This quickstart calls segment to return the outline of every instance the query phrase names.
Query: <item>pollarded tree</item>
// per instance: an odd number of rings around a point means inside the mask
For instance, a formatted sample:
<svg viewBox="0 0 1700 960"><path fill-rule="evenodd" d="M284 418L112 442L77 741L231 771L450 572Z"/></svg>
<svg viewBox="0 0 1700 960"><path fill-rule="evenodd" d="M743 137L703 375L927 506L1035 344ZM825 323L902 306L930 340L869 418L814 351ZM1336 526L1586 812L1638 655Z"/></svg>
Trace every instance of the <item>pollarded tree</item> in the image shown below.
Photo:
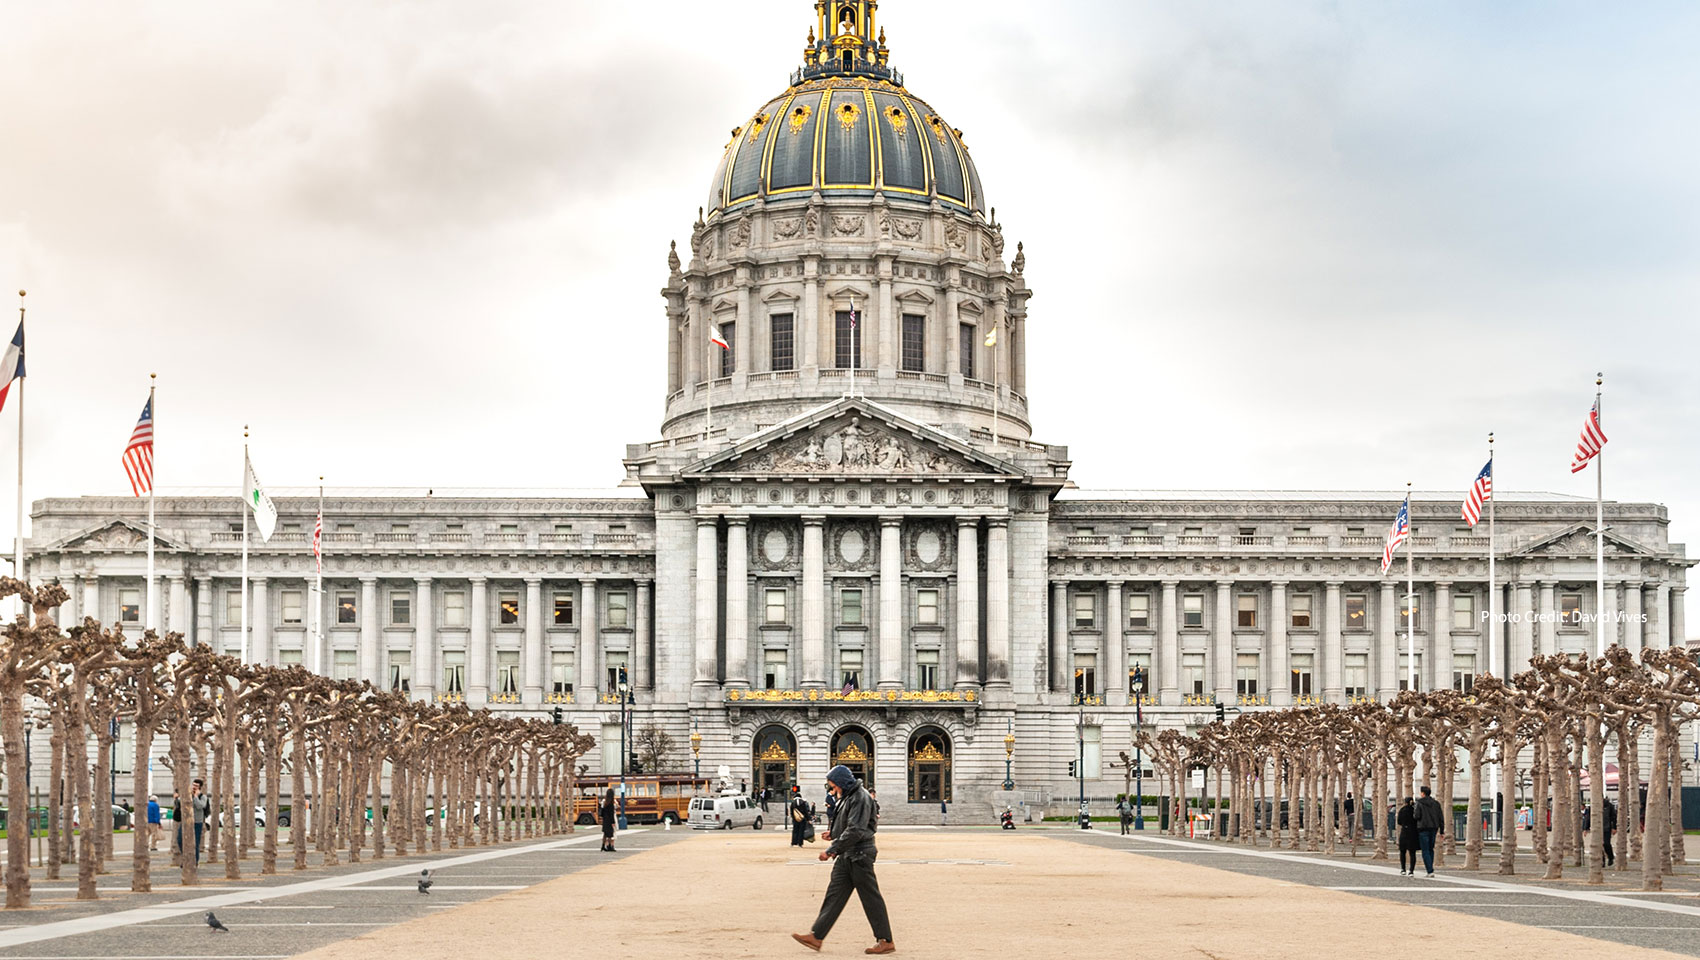
<svg viewBox="0 0 1700 960"><path fill-rule="evenodd" d="M33 831L27 828L33 813L24 772L28 762L24 752L26 716L23 702L29 684L59 659L66 639L51 614L69 598L64 588L54 583L37 587L13 578L0 578L0 599L17 595L28 614L21 614L0 634L0 738L3 742L8 807L14 819L9 825L5 875L7 909L21 909L30 906L28 843Z"/></svg>

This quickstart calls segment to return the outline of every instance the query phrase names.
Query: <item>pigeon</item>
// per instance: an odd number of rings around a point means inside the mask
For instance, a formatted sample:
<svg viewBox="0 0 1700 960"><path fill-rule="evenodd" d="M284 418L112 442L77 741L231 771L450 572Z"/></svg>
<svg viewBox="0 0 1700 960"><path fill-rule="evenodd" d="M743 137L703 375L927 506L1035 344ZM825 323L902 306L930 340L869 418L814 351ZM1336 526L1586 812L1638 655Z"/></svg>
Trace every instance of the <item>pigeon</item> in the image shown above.
<svg viewBox="0 0 1700 960"><path fill-rule="evenodd" d="M230 932L228 928L215 916L213 912L209 911L205 913L205 922L212 930L217 931Z"/></svg>
<svg viewBox="0 0 1700 960"><path fill-rule="evenodd" d="M420 894L429 894L429 888L432 886L434 881L430 878L430 871L427 869L422 869L419 880L417 882L417 889Z"/></svg>

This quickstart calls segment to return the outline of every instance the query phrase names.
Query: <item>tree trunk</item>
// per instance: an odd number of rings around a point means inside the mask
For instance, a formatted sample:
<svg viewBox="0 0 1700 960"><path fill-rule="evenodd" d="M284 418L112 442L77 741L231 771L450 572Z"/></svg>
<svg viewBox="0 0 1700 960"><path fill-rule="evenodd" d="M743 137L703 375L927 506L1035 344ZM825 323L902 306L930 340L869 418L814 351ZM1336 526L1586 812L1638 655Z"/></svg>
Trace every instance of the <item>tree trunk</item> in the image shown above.
<svg viewBox="0 0 1700 960"><path fill-rule="evenodd" d="M1376 752L1374 760L1374 807L1373 812L1374 836L1373 861L1385 861L1389 860L1388 847L1388 779L1389 769L1386 746L1382 743L1373 745Z"/></svg>
<svg viewBox="0 0 1700 960"><path fill-rule="evenodd" d="M267 729L262 739L265 767L265 799L266 818L262 847L262 876L277 873L278 832L279 826L282 762L281 747L277 733L279 719L273 712L266 717ZM300 795L292 791L292 800Z"/></svg>
<svg viewBox="0 0 1700 960"><path fill-rule="evenodd" d="M132 892L142 893L151 892L151 869L150 850L152 826L148 821L148 801L152 799L149 771L153 736L152 695L145 689L140 692L138 713L134 720L135 730L134 742L135 752L132 769L132 802L135 809L132 819Z"/></svg>
<svg viewBox="0 0 1700 960"><path fill-rule="evenodd" d="M300 717L295 717L292 726L291 797L291 814L290 839L293 856L293 869L298 871L307 869L307 845L310 839L309 828L310 802L306 784L307 768L305 726Z"/></svg>
<svg viewBox="0 0 1700 960"><path fill-rule="evenodd" d="M325 749L321 785L323 792L322 802L319 808L322 819L315 817L319 834L319 846L323 856L323 863L328 866L340 865L338 837L339 824L346 821L347 815L339 788L341 774L340 769L341 764L334 750Z"/></svg>
<svg viewBox="0 0 1700 960"><path fill-rule="evenodd" d="M1483 842L1481 809L1483 765L1483 751L1485 744L1485 732L1480 721L1476 719L1470 727L1468 747L1469 781L1469 791L1467 799L1465 857L1464 869L1472 871L1479 870Z"/></svg>
<svg viewBox="0 0 1700 960"><path fill-rule="evenodd" d="M374 861L385 858L384 841L384 821L385 813L382 794L382 779L384 760L383 754L379 753L370 760L370 789L372 817L372 848Z"/></svg>
<svg viewBox="0 0 1700 960"><path fill-rule="evenodd" d="M48 858L45 877L50 880L61 879L61 866L64 861L64 843L68 836L64 814L64 738L61 708L57 704L58 697L53 697L54 704L51 708L49 742L51 751L48 810Z"/></svg>
<svg viewBox="0 0 1700 960"><path fill-rule="evenodd" d="M1536 734L1533 742L1534 756L1532 777L1531 816L1532 847L1539 862L1545 865L1550 855L1548 844L1549 818L1548 792L1550 764L1547 748L1547 739L1543 731Z"/></svg>
<svg viewBox="0 0 1700 960"><path fill-rule="evenodd" d="M1607 819L1605 811L1605 767L1603 754L1605 743L1601 722L1596 722L1595 717L1584 715L1584 722L1590 781L1589 798L1590 820L1588 862L1588 884L1604 884L1604 847L1607 834Z"/></svg>
<svg viewBox="0 0 1700 960"><path fill-rule="evenodd" d="M1670 751L1670 770L1672 775L1670 824L1671 856L1675 866L1686 863L1685 846L1685 831L1683 821L1683 806L1682 789L1684 784L1683 765L1680 753L1680 728L1676 728L1668 739Z"/></svg>
<svg viewBox="0 0 1700 960"><path fill-rule="evenodd" d="M1648 795L1645 822L1644 853L1642 875L1644 892L1661 892L1663 876L1661 851L1669 849L1664 835L1667 828L1666 795L1668 787L1665 740L1667 736L1664 723L1656 719L1653 723L1652 763L1648 773Z"/></svg>
<svg viewBox="0 0 1700 960"><path fill-rule="evenodd" d="M82 838L78 859L78 888L76 900L98 900L95 867L95 845L90 839L102 828L93 801L86 737L87 705L87 678L74 673L73 678L71 714L69 718L68 729L76 732L73 747L73 782L82 825ZM104 818L110 821L110 812Z"/></svg>
<svg viewBox="0 0 1700 960"><path fill-rule="evenodd" d="M1547 754L1552 796L1553 834L1545 878L1551 880L1561 879L1568 848L1570 822L1569 817L1569 799L1571 795L1568 778L1569 757L1562 726L1553 723L1547 730Z"/></svg>
<svg viewBox="0 0 1700 960"><path fill-rule="evenodd" d="M223 789L221 795L222 837L221 841L225 867L225 879L234 880L242 878L239 863L239 824L251 818L251 810L237 805L237 757L239 712L238 707L238 691L231 686L232 681L226 678L223 682L222 692L225 723L221 739L224 756Z"/></svg>
<svg viewBox="0 0 1700 960"><path fill-rule="evenodd" d="M4 753L8 808L10 812L5 871L6 909L22 909L30 906L29 844L32 836L31 819L35 816L25 775L27 760L24 748L26 721L23 703L24 691L21 683L9 680L0 691L0 746Z"/></svg>
<svg viewBox="0 0 1700 960"><path fill-rule="evenodd" d="M1509 732L1510 728L1502 723L1501 754L1502 761L1499 791L1503 799L1501 813L1501 843L1499 875L1508 876L1517 874L1515 866L1518 843L1518 832L1514 802L1516 785L1519 779L1518 761L1521 745Z"/></svg>

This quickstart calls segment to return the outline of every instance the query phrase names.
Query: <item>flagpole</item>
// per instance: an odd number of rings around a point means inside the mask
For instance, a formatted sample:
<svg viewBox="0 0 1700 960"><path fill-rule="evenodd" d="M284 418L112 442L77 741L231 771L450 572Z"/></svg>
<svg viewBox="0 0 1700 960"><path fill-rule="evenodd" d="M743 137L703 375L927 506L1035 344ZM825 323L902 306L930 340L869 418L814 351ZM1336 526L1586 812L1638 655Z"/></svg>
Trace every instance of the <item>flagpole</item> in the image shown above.
<svg viewBox="0 0 1700 960"><path fill-rule="evenodd" d="M999 329L995 317L993 322L992 347L994 362L994 377L993 381L994 395L994 420L992 434L992 447L997 447L999 443L999 433L1001 410L1001 392L999 382L1001 378L1001 355L998 349L998 337Z"/></svg>
<svg viewBox="0 0 1700 960"><path fill-rule="evenodd" d="M1414 650L1414 625L1416 617L1414 606L1414 554L1415 524L1411 509L1412 491L1412 482L1408 481L1407 486L1406 511L1407 517L1407 534L1406 538L1408 570L1406 617L1407 688L1415 693L1417 689Z"/></svg>
<svg viewBox="0 0 1700 960"><path fill-rule="evenodd" d="M1499 619L1499 600L1496 576L1496 557L1497 547L1495 529L1495 504L1497 497L1494 463L1494 433L1489 433L1489 482L1488 505L1490 548L1488 570L1489 581L1488 588L1489 615L1488 624L1488 673L1496 677L1501 677L1499 666L1501 626Z"/></svg>
<svg viewBox="0 0 1700 960"><path fill-rule="evenodd" d="M27 572L25 568L23 527L24 519L24 400L25 377L18 377L16 381L18 389L18 436L15 551L14 556L14 576L21 582L28 583ZM24 326L26 290L19 289L20 330ZM30 606L20 598L19 603L21 614L27 624L32 612Z"/></svg>
<svg viewBox="0 0 1700 960"><path fill-rule="evenodd" d="M319 499L316 567L315 594L315 637L314 654L309 669L318 674L322 667L323 641L323 596L322 579L324 541L323 530L324 506L324 495L323 476L320 476Z"/></svg>
<svg viewBox="0 0 1700 960"><path fill-rule="evenodd" d="M707 375L707 391L706 420L704 434L704 440L708 439L712 432L712 414L713 410L712 399L713 384L715 377L714 363L718 360L718 356L711 355L707 358L708 364L708 369L704 371ZM721 336L716 325L715 336Z"/></svg>
<svg viewBox="0 0 1700 960"><path fill-rule="evenodd" d="M147 628L156 631L160 628L160 619L158 615L158 592L156 588L155 547L156 516L155 509L155 479L150 475L147 530L147 589L148 619ZM148 405L149 414L153 424L152 429L154 438L153 445L157 449L157 410L155 406L155 389L154 382L158 375L150 372L150 393Z"/></svg>
<svg viewBox="0 0 1700 960"><path fill-rule="evenodd" d="M243 505L241 509L242 519L241 595L240 642L239 650L241 662L248 663L249 601L248 593L249 557L248 491L244 489L242 497ZM244 477L243 486L247 487L248 461L248 427L244 426Z"/></svg>
<svg viewBox="0 0 1700 960"><path fill-rule="evenodd" d="M1595 458L1596 490L1596 657L1603 657L1606 648L1605 599L1605 578L1603 560L1603 442ZM1598 427L1603 437L1603 412L1600 408L1603 390L1603 372L1596 374L1596 417Z"/></svg>

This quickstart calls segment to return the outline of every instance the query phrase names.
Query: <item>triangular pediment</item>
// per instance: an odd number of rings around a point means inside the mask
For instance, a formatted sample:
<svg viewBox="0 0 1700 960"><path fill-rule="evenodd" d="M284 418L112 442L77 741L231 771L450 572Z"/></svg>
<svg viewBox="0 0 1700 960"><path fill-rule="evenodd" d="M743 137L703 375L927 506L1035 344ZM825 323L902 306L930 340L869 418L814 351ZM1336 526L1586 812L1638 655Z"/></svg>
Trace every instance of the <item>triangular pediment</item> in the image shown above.
<svg viewBox="0 0 1700 960"><path fill-rule="evenodd" d="M734 312L737 310L737 303L727 299L723 299L716 302L711 308L711 312L715 314Z"/></svg>
<svg viewBox="0 0 1700 960"><path fill-rule="evenodd" d="M978 317L983 315L983 310L981 306L977 301L970 299L966 299L959 304L958 309L959 314Z"/></svg>
<svg viewBox="0 0 1700 960"><path fill-rule="evenodd" d="M936 302L934 298L917 289L910 289L896 295L895 299L900 302L910 304L932 305Z"/></svg>
<svg viewBox="0 0 1700 960"><path fill-rule="evenodd" d="M913 478L939 478L948 477L1021 479L1022 475L1017 467L987 455L951 437L862 398L843 398L747 437L738 444L682 472L684 477L740 477L835 476Z"/></svg>
<svg viewBox="0 0 1700 960"><path fill-rule="evenodd" d="M33 552L77 551L110 551L127 552L131 550L146 550L147 532L145 526L120 518L116 518L99 524L40 548L35 548ZM156 551L187 551L186 545L163 536L156 528L154 539Z"/></svg>
<svg viewBox="0 0 1700 960"><path fill-rule="evenodd" d="M1512 556L1592 558L1595 554L1596 543L1593 524L1577 523L1559 532L1540 539L1521 549L1514 552ZM1654 551L1616 534L1608 529L1604 535L1604 554L1609 556L1655 557Z"/></svg>
<svg viewBox="0 0 1700 960"><path fill-rule="evenodd" d="M779 288L770 293L763 298L764 303L794 302L801 299L797 293L791 290L784 288Z"/></svg>

